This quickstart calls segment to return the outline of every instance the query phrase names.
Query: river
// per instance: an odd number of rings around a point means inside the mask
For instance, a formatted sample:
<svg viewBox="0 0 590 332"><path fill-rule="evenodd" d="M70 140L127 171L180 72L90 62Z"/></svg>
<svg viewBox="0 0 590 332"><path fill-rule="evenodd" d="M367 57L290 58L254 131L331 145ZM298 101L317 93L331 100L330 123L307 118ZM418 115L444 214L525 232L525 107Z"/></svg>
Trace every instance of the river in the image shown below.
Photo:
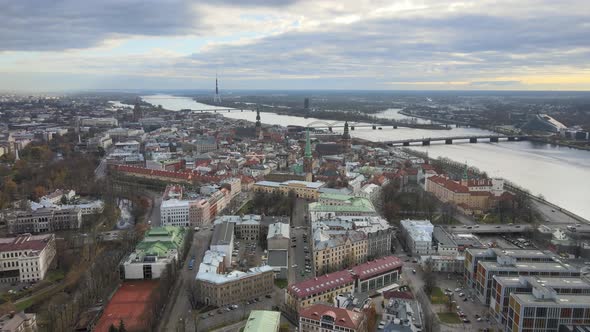
<svg viewBox="0 0 590 332"><path fill-rule="evenodd" d="M525 141L523 142L511 142L466 144L434 144L430 146L412 146L416 150L427 151L430 157L444 157L476 167L494 177L501 177L529 190L532 194L541 194L549 201L590 220L590 152L546 144ZM473 128L454 128L450 130L429 130L406 128L375 130L368 128L356 128L351 132L351 136L374 141L379 141L411 138L442 137L462 135L478 135L489 134L489 131ZM189 109L211 109L216 107L195 102L189 98L182 98L163 95L141 97L144 101L156 105L161 104L164 108L172 110ZM263 112L261 116L262 123L274 125L296 125L305 126L315 121L326 121L318 119L297 117ZM223 115L230 118L255 121L255 112L224 112ZM394 108L381 113L378 117L401 119L405 117Z"/></svg>

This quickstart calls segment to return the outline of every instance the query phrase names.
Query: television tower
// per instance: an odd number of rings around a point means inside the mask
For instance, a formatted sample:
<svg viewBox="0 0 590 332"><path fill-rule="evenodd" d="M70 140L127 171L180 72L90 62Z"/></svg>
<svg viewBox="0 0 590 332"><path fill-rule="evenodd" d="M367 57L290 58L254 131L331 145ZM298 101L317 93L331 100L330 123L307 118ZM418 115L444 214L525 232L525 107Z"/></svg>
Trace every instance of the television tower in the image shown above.
<svg viewBox="0 0 590 332"><path fill-rule="evenodd" d="M219 93L218 84L218 79L216 74L216 76L215 93L213 102L216 103L221 103L221 98Z"/></svg>

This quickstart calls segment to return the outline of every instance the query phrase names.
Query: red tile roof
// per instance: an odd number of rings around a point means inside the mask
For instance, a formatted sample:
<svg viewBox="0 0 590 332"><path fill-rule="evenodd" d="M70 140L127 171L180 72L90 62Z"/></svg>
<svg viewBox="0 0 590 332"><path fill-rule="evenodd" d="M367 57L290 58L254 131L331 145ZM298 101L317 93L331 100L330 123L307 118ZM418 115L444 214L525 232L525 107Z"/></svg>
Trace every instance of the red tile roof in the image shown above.
<svg viewBox="0 0 590 332"><path fill-rule="evenodd" d="M0 252L15 251L29 250L40 251L44 249L47 245L51 238L55 238L53 234L37 235L23 234L18 236L10 238L0 238Z"/></svg>
<svg viewBox="0 0 590 332"><path fill-rule="evenodd" d="M329 316L333 318L335 325L346 328L356 330L359 328L364 319L364 313L352 311L346 309L334 307L323 304L315 304L307 308L303 309L299 312L300 316L309 319L319 321L321 320L322 316Z"/></svg>
<svg viewBox="0 0 590 332"><path fill-rule="evenodd" d="M409 300L414 299L414 298L411 292L393 291L387 291L383 293L383 297L387 299L398 298L403 299L407 299Z"/></svg>
<svg viewBox="0 0 590 332"><path fill-rule="evenodd" d="M428 178L428 181L431 181L440 185L446 188L451 191L458 193L468 193L469 191L467 187L460 184L460 183L456 182L444 177L435 175Z"/></svg>
<svg viewBox="0 0 590 332"><path fill-rule="evenodd" d="M300 299L312 295L320 294L330 289L341 287L346 284L353 282L357 278L363 280L392 270L401 268L403 264L401 260L394 256L388 256L353 267L349 270L344 270L305 280L301 282L290 285L287 290L292 296Z"/></svg>
<svg viewBox="0 0 590 332"><path fill-rule="evenodd" d="M403 265L401 259L395 256L387 256L350 268L356 276L362 280L364 280L383 273L399 268Z"/></svg>
<svg viewBox="0 0 590 332"><path fill-rule="evenodd" d="M304 298L311 295L320 294L330 289L341 287L346 284L354 282L353 276L346 270L336 272L305 280L301 282L293 284L288 287L288 292L296 298Z"/></svg>

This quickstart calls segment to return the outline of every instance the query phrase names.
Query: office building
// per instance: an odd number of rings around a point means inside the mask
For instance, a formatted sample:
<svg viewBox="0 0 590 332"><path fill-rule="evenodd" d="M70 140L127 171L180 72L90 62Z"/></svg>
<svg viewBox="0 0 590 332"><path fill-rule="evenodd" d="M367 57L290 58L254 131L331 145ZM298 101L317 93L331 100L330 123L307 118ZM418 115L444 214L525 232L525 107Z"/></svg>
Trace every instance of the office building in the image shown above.
<svg viewBox="0 0 590 332"><path fill-rule="evenodd" d="M407 219L400 221L402 237L405 241L405 245L409 252L415 255L429 255L435 253L432 247L432 240L433 226L429 220L413 220Z"/></svg>
<svg viewBox="0 0 590 332"><path fill-rule="evenodd" d="M489 304L492 296L492 290L496 290L496 281L493 277L500 276L547 276L564 278L580 276L580 270L568 264L561 263L559 260L551 259L551 261L538 261L549 256L539 251L529 250L525 252L516 250L511 252L501 252L495 256L495 260L479 260L475 269L475 277L471 282L476 295L483 303ZM465 266L473 264L469 262L471 258L466 255ZM526 260L531 257L537 261Z"/></svg>
<svg viewBox="0 0 590 332"><path fill-rule="evenodd" d="M377 214L374 206L367 198L341 194L321 193L318 202L310 203L308 208L310 221L314 222L321 219L330 219L343 216L376 216Z"/></svg>

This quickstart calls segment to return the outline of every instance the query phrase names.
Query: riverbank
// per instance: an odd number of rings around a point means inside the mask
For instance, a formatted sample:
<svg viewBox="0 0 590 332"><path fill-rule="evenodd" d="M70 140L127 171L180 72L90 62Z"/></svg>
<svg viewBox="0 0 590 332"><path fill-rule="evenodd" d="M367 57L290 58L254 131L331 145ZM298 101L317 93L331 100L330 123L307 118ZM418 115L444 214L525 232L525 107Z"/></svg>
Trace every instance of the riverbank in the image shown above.
<svg viewBox="0 0 590 332"><path fill-rule="evenodd" d="M515 194L522 194L535 201L535 207L538 212L545 216L548 214L544 211L552 211L554 215L558 212L566 216L558 219L565 219L560 223L567 223L571 217L571 222L578 223L576 222L590 223L590 221L558 205L546 200L545 198L539 195L535 195L526 189L504 178L504 181L506 190ZM465 165L447 158L442 158L441 160L447 169L450 169L453 173L460 174L464 171ZM405 148L404 151L409 154L428 161L429 158L428 154L410 149ZM475 167L468 165L469 173L479 177L487 178L488 177L487 173L482 171ZM542 223L550 221L548 220L541 220Z"/></svg>

